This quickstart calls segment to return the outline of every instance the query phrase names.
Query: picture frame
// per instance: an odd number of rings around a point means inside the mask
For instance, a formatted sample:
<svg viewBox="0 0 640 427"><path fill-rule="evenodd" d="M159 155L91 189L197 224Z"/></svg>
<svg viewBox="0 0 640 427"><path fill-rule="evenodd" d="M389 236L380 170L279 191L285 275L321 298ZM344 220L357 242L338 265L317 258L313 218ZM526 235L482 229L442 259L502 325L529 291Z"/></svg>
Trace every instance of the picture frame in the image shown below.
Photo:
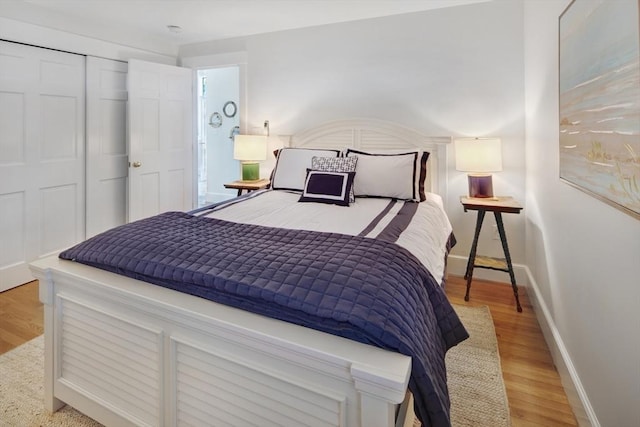
<svg viewBox="0 0 640 427"><path fill-rule="evenodd" d="M640 39L639 20L640 0L624 0L597 2L585 0L573 0L559 17L559 175L561 180L595 197L640 220Z"/></svg>

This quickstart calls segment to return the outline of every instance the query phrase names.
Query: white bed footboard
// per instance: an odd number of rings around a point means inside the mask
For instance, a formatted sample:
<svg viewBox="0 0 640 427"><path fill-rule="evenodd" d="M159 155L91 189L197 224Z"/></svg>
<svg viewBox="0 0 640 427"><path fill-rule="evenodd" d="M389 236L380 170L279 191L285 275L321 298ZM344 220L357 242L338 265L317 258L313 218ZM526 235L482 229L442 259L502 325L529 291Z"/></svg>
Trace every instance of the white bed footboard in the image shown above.
<svg viewBox="0 0 640 427"><path fill-rule="evenodd" d="M411 363L409 357L317 331L272 319L83 265L51 257L32 263L31 270L40 281L40 299L45 305L45 402L47 409L54 411L66 403L107 426L206 426L379 426L390 427L405 421L396 419L399 405L405 398Z"/></svg>

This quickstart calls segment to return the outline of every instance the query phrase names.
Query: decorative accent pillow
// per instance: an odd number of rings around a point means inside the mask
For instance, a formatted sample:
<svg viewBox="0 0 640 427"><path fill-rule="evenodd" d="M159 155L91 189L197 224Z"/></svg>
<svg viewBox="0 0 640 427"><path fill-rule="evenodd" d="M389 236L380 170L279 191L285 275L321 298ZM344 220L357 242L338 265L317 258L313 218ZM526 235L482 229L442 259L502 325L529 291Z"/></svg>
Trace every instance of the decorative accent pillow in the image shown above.
<svg viewBox="0 0 640 427"><path fill-rule="evenodd" d="M282 148L278 154L276 165L272 174L271 187L275 190L287 190L302 191L305 184L306 170L312 167L312 156L335 157L339 157L340 150L330 150L297 148Z"/></svg>
<svg viewBox="0 0 640 427"><path fill-rule="evenodd" d="M396 150L364 151L348 149L346 153L346 157L359 156L356 170L357 174L354 181L354 191L356 196L394 198L408 200L422 201L426 200L425 183L427 171L426 165L430 152L411 151L403 152Z"/></svg>
<svg viewBox="0 0 640 427"><path fill-rule="evenodd" d="M339 205L340 206L349 206L349 193L353 184L355 172L325 172L308 169L303 192L298 202L315 202Z"/></svg>
<svg viewBox="0 0 640 427"><path fill-rule="evenodd" d="M314 156L312 159L312 169L314 170L330 172L355 172L358 158L357 156L345 157L322 157ZM355 202L355 198L354 191L352 186L349 192L349 203Z"/></svg>

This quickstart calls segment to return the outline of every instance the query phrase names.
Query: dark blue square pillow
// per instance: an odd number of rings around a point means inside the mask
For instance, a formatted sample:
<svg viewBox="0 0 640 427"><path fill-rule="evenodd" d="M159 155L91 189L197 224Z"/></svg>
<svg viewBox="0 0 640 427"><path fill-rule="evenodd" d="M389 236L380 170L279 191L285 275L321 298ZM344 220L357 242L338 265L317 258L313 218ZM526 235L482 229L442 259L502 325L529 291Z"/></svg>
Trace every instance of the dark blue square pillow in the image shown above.
<svg viewBox="0 0 640 427"><path fill-rule="evenodd" d="M299 201L302 202L315 202L339 205L340 206L349 206L349 195L353 182L355 176L355 172L330 172L307 169L307 174L303 191Z"/></svg>

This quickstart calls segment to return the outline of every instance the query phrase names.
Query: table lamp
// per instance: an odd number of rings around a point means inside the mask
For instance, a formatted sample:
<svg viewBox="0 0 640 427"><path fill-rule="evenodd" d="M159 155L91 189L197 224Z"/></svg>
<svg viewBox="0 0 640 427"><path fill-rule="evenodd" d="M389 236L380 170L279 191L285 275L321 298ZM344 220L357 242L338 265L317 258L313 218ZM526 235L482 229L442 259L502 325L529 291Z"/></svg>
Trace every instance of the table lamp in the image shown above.
<svg viewBox="0 0 640 427"><path fill-rule="evenodd" d="M254 181L259 180L259 161L267 159L267 137L258 135L236 135L234 138L234 159L241 161L242 173L242 181Z"/></svg>
<svg viewBox="0 0 640 427"><path fill-rule="evenodd" d="M456 170L466 172L468 172L469 197L482 198L493 198L492 176L490 172L502 171L501 139L495 138L462 138L454 140L455 146Z"/></svg>

